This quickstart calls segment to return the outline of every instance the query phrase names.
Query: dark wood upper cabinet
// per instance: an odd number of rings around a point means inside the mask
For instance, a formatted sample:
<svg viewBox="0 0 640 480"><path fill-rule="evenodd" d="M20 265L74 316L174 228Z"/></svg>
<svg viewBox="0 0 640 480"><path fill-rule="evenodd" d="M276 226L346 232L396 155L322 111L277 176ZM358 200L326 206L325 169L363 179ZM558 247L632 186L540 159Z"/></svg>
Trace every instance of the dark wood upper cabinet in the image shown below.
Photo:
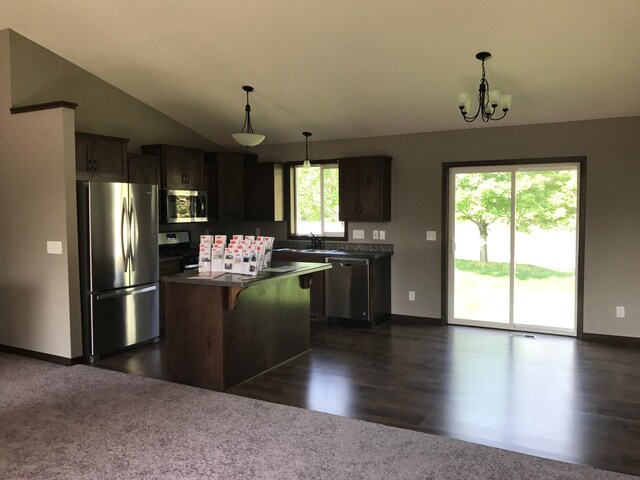
<svg viewBox="0 0 640 480"><path fill-rule="evenodd" d="M159 157L152 155L128 153L129 183L140 183L161 185L161 162Z"/></svg>
<svg viewBox="0 0 640 480"><path fill-rule="evenodd" d="M262 221L284 221L284 202L283 185L284 168L282 164L270 163L256 163L245 169L244 177L245 220Z"/></svg>
<svg viewBox="0 0 640 480"><path fill-rule="evenodd" d="M339 189L340 211L339 218L343 221L389 221L391 217L391 158L386 156L378 156L374 157L363 157L338 159L339 169Z"/></svg>
<svg viewBox="0 0 640 480"><path fill-rule="evenodd" d="M145 145L141 147L143 153L157 156L161 159L162 177L162 187L166 189L197 190L207 190L204 159L204 151L202 150L184 147L165 145Z"/></svg>
<svg viewBox="0 0 640 480"><path fill-rule="evenodd" d="M85 180L119 181L126 182L128 178L128 160L127 147L128 139L92 134L81 132L76 132L76 173L78 179Z"/></svg>
<svg viewBox="0 0 640 480"><path fill-rule="evenodd" d="M215 199L217 206L217 219L223 221L240 221L245 220L245 180L246 172L257 163L257 156L252 154L219 152L221 153L207 153L206 158L210 178L209 197Z"/></svg>

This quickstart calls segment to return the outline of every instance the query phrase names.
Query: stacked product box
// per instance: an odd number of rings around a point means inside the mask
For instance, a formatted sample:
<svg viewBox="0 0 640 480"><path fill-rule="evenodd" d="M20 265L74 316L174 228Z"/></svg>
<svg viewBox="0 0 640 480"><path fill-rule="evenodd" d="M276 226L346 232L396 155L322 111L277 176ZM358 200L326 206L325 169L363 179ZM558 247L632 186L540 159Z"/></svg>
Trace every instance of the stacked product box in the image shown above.
<svg viewBox="0 0 640 480"><path fill-rule="evenodd" d="M213 235L201 235L200 238L199 255L198 272L210 272L212 269L212 249Z"/></svg>
<svg viewBox="0 0 640 480"><path fill-rule="evenodd" d="M220 272L250 275L256 275L260 270L270 266L274 237L243 235L232 235L228 245L226 243L227 237L223 235L201 235L200 242L199 272Z"/></svg>

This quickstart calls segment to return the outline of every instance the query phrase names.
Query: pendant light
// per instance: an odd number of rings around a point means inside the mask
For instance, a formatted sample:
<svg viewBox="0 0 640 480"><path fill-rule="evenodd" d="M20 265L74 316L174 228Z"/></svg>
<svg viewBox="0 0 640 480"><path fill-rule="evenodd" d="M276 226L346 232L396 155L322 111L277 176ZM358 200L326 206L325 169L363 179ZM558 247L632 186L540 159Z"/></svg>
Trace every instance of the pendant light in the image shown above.
<svg viewBox="0 0 640 480"><path fill-rule="evenodd" d="M264 135L254 133L250 117L251 109L249 102L249 93L254 91L254 87L246 85L242 87L246 94L247 101L245 109L245 120L241 132L232 134L233 139L240 144L247 147L252 147L258 145L265 139Z"/></svg>
<svg viewBox="0 0 640 480"><path fill-rule="evenodd" d="M307 169L311 167L311 165L308 156L308 138L313 134L310 132L305 132L307 131L301 133L305 136L305 159L303 164L303 168Z"/></svg>

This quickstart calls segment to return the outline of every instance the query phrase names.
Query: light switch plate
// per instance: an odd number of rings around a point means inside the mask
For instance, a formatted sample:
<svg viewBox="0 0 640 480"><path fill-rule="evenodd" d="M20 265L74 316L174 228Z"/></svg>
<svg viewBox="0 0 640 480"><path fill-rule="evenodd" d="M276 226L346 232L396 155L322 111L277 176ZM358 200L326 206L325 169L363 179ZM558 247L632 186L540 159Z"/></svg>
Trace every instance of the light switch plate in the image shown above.
<svg viewBox="0 0 640 480"><path fill-rule="evenodd" d="M429 241L436 241L436 231L427 231L426 234L426 240Z"/></svg>
<svg viewBox="0 0 640 480"><path fill-rule="evenodd" d="M373 233L372 238L375 240L379 239L379 231L377 230L373 230Z"/></svg>
<svg viewBox="0 0 640 480"><path fill-rule="evenodd" d="M364 239L364 230L355 230L355 228L352 232L352 235L353 239Z"/></svg>
<svg viewBox="0 0 640 480"><path fill-rule="evenodd" d="M62 254L62 242L60 241L47 241L47 253L50 254Z"/></svg>
<svg viewBox="0 0 640 480"><path fill-rule="evenodd" d="M381 240L385 240L386 236L386 234L385 230L380 230L379 233L379 239Z"/></svg>
<svg viewBox="0 0 640 480"><path fill-rule="evenodd" d="M625 318L625 307L623 306L616 306L616 317L619 318Z"/></svg>

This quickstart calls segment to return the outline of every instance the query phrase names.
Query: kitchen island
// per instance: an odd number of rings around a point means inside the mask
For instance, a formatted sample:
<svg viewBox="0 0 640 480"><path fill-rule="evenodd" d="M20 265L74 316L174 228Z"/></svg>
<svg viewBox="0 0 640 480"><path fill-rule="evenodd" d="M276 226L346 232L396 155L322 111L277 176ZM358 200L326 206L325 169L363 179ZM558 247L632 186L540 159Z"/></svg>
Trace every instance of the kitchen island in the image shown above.
<svg viewBox="0 0 640 480"><path fill-rule="evenodd" d="M261 271L255 276L233 274L185 272L161 277L165 287L166 339L167 363L172 381L215 390L223 391L309 350L310 346L310 301L309 290L312 274L331 268L329 264L298 262L274 262L271 269Z"/></svg>

